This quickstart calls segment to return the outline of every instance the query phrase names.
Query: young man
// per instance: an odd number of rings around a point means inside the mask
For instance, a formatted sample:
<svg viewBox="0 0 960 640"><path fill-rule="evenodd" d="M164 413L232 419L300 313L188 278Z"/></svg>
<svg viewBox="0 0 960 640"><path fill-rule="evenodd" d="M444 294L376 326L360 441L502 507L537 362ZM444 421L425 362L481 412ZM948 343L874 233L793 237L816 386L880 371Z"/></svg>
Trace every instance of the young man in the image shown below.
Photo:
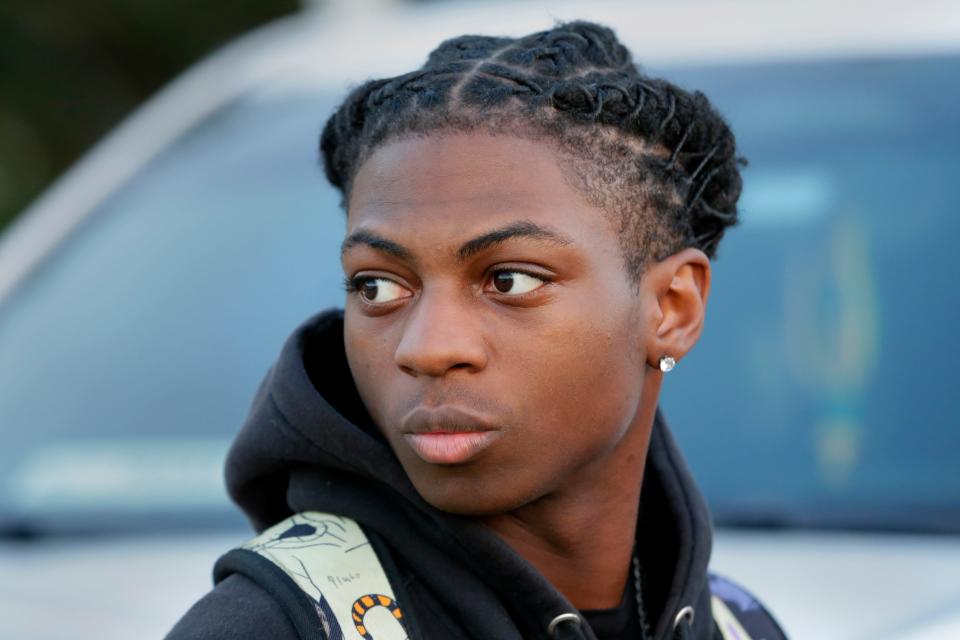
<svg viewBox="0 0 960 640"><path fill-rule="evenodd" d="M291 337L263 385L227 463L229 490L262 535L217 563L217 587L187 613L169 638L571 638L782 638L775 623L748 593L707 573L711 534L708 513L656 407L663 376L688 353L700 336L710 285L710 259L726 227L734 223L741 184L733 135L704 97L641 75L609 28L575 22L519 39L468 36L444 42L415 73L365 84L354 91L328 123L320 142L328 177L342 191L349 224L341 255L348 288L345 310L315 316Z"/></svg>

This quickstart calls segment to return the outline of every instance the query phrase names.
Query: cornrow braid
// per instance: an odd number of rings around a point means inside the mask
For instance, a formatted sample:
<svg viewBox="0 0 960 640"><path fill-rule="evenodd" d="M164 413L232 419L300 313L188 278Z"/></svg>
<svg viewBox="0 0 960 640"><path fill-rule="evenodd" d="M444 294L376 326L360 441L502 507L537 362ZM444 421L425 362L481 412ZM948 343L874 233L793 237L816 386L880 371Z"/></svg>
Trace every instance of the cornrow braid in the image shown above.
<svg viewBox="0 0 960 640"><path fill-rule="evenodd" d="M737 223L737 202L742 186L735 140L730 128L701 92L687 92L665 80L643 76L611 29L596 24L577 21L519 38L467 35L444 41L430 55L422 68L396 77L372 80L354 89L329 119L321 135L320 148L327 177L341 191L346 207L356 171L375 149L389 141L405 137L450 132L482 131L548 141L558 149L566 174L576 183L586 200L603 209L618 229L628 274L637 282L649 260L659 260L685 247L697 247L713 258L726 228Z"/></svg>

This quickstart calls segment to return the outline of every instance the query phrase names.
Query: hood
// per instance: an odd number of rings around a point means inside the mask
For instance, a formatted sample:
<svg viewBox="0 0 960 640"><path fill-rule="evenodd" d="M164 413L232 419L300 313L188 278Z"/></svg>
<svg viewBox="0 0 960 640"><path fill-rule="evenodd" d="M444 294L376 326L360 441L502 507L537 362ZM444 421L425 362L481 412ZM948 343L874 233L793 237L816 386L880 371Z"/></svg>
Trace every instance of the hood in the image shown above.
<svg viewBox="0 0 960 640"><path fill-rule="evenodd" d="M257 392L250 413L227 457L226 476L229 493L258 531L298 511L315 510L350 516L383 538L443 600L445 596L469 629L497 628L484 637L540 638L556 615L577 610L508 545L477 520L436 510L422 499L364 409L347 364L343 343L342 311L333 310L312 317L293 333ZM643 483L637 545L643 576L642 596L655 639L671 637L674 617L685 606L695 607L694 638L707 640L712 632L707 574L712 532L706 507L658 409L653 429Z"/></svg>

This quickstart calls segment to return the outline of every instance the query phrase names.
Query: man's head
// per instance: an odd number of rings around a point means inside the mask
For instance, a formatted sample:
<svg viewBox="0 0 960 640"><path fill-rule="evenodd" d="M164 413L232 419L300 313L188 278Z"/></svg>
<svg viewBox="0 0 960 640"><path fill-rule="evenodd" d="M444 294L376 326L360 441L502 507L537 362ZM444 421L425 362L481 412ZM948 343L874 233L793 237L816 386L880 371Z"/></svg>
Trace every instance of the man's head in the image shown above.
<svg viewBox="0 0 960 640"><path fill-rule="evenodd" d="M643 461L661 376L656 363L661 354L681 358L699 338L710 280L709 261L726 226L734 222L740 185L731 133L703 97L639 75L611 31L594 25L576 23L518 40L466 36L442 44L419 72L369 83L354 91L327 124L321 143L329 179L343 191L349 219L342 261L349 282L344 329L347 357L362 400L420 493L439 509L476 515L502 513L557 494L603 495L596 487L634 479Z"/></svg>

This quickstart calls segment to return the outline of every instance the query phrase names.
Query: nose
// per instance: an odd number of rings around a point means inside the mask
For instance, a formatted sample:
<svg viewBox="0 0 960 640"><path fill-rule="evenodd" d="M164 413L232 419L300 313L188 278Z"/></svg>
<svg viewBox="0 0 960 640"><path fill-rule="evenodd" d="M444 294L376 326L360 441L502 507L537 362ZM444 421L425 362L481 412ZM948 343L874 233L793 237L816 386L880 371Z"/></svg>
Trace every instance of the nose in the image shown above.
<svg viewBox="0 0 960 640"><path fill-rule="evenodd" d="M477 314L465 301L457 299L457 294L434 291L422 294L407 317L402 336L395 352L395 361L400 368L411 375L440 377L452 370L481 371L487 364L487 350Z"/></svg>

